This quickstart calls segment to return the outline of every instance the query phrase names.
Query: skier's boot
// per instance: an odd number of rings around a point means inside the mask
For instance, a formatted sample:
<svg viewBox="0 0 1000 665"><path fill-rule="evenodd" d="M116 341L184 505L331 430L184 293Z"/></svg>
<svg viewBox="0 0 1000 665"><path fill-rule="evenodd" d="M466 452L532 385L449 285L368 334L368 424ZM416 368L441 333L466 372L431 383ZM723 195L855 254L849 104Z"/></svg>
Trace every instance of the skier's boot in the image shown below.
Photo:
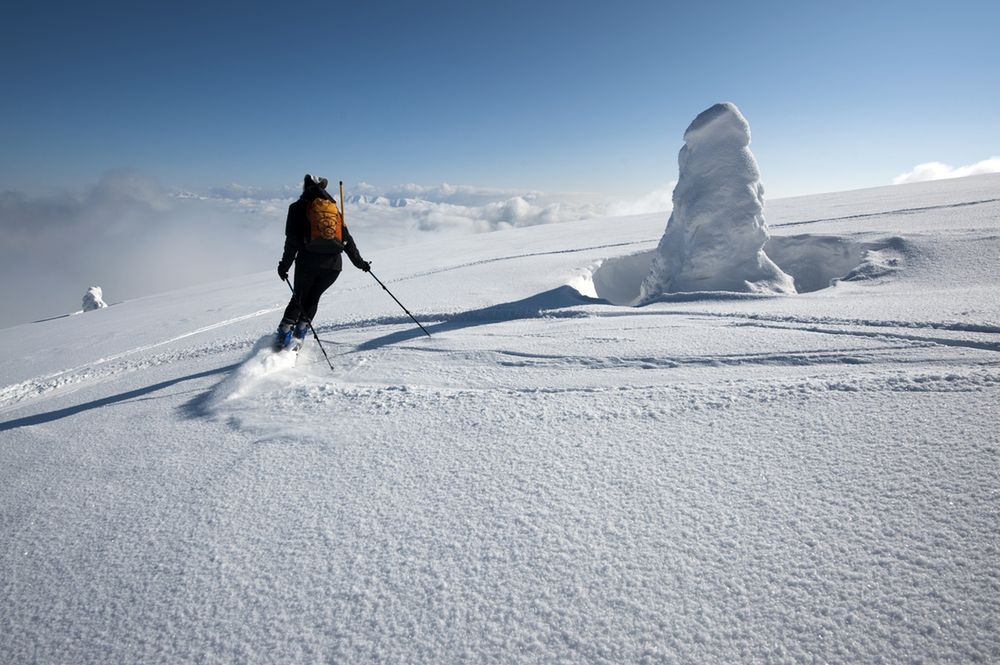
<svg viewBox="0 0 1000 665"><path fill-rule="evenodd" d="M273 351L281 351L290 345L293 339L293 329L292 325L284 322L282 322L277 329L273 345Z"/></svg>
<svg viewBox="0 0 1000 665"><path fill-rule="evenodd" d="M308 330L308 323L300 321L293 330L292 334L291 349L297 351L302 347Z"/></svg>

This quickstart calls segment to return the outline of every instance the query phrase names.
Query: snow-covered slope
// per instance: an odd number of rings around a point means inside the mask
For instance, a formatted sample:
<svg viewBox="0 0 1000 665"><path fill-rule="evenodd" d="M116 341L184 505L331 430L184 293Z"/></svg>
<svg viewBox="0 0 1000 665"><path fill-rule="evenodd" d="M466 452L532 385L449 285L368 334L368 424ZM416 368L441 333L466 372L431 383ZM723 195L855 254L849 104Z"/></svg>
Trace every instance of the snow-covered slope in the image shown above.
<svg viewBox="0 0 1000 665"><path fill-rule="evenodd" d="M347 271L321 304L318 329L336 368L331 373L311 339L294 367L265 367L259 342L274 328L287 294L272 272L128 302L80 315L0 331L0 662L983 662L1000 659L1000 568L998 404L1000 393L1000 176L979 177L769 202L765 210L772 236L765 251L804 293L784 297L716 292L669 294L640 309L618 305L636 295L666 220L656 215L542 226L405 247L373 256L374 270L434 334L426 339L366 274Z"/></svg>

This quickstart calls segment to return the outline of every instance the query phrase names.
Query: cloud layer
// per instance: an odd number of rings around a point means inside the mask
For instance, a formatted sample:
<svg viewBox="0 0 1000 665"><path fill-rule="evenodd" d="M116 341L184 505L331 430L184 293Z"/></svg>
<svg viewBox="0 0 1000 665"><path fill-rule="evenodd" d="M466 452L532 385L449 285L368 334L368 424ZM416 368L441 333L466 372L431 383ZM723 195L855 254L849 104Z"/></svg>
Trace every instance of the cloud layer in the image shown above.
<svg viewBox="0 0 1000 665"><path fill-rule="evenodd" d="M939 162L930 162L917 165L911 171L899 175L893 179L893 184L901 184L962 177L981 174L1000 173L1000 157L993 157L971 165L955 167Z"/></svg>
<svg viewBox="0 0 1000 665"><path fill-rule="evenodd" d="M106 174L97 184L82 193L61 192L35 197L16 192L0 192L0 231L5 239L0 248L0 327L79 310L88 286L101 286L108 303L263 269L274 255L274 216L174 195L152 179L125 171Z"/></svg>
<svg viewBox="0 0 1000 665"><path fill-rule="evenodd" d="M167 189L151 178L134 172L119 171L106 174L97 184L83 192L61 192L33 197L17 192L0 192L0 230L5 240L0 249L0 327L80 310L81 299L89 286L101 286L109 303L228 277L271 269L280 257L287 207L300 193L299 184L265 188L232 184L192 191ZM363 252L370 255L385 247L415 242L442 234L467 234L611 215L635 214L670 210L670 184L634 201L605 201L597 195L557 194L444 184L432 188L411 184L380 188L364 183L348 193L348 223Z"/></svg>
<svg viewBox="0 0 1000 665"><path fill-rule="evenodd" d="M417 241L430 234L462 234L479 233L544 224L558 223L603 216L616 216L670 211L673 183L669 183L635 200L606 200L595 194L559 194L446 184L430 187L413 184L378 187L365 182L347 191L348 224L366 251ZM298 196L298 187L290 187L268 190L232 185L212 188L203 193L177 192L176 196L211 204L220 209L238 210L263 216L283 219L288 203Z"/></svg>

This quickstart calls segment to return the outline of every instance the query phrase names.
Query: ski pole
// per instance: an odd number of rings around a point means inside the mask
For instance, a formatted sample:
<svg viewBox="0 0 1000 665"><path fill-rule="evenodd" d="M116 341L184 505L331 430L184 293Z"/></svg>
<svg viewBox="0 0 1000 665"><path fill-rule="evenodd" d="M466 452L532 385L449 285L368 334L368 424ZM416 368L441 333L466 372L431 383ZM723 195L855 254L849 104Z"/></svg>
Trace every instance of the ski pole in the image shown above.
<svg viewBox="0 0 1000 665"><path fill-rule="evenodd" d="M307 319L306 321L309 328L330 367L331 371L335 371L333 366L310 320ZM289 280L285 278L285 282L289 287L299 307L300 312L304 310L303 306L298 294L296 293Z"/></svg>
<svg viewBox="0 0 1000 665"><path fill-rule="evenodd" d="M392 293L382 282L376 275L369 270L368 272L375 280L392 298L409 316L420 328L428 337L432 337L426 329Z"/></svg>

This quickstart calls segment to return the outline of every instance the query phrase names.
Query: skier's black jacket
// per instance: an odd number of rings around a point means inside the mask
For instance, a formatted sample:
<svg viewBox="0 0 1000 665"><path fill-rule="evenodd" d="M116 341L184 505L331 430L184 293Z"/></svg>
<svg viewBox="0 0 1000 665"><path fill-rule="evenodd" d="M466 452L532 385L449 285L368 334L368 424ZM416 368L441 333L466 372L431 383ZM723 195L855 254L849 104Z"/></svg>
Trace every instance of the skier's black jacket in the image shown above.
<svg viewBox="0 0 1000 665"><path fill-rule="evenodd" d="M338 271L342 270L342 252L328 253L310 252L306 246L310 239L310 225L306 212L309 204L316 198L324 196L324 192L314 185L305 190L300 198L289 206L286 222L284 251L278 266L286 273L298 256L300 262L308 262L312 268ZM345 251L354 266L362 270L363 260L345 224L342 232Z"/></svg>

